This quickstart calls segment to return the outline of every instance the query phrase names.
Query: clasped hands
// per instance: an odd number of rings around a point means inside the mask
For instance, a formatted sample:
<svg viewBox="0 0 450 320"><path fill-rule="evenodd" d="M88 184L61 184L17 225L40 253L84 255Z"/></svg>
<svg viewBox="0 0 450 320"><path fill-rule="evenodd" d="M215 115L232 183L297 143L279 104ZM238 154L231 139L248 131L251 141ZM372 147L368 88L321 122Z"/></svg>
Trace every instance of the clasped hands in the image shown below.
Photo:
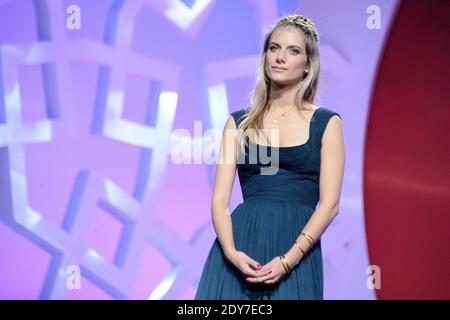
<svg viewBox="0 0 450 320"><path fill-rule="evenodd" d="M245 282L251 283L274 284L281 280L287 273L278 255L263 266L253 259L241 251L236 251L229 255L228 260L238 269L245 278ZM286 257L291 269L299 262L300 257L296 256L291 252L287 252Z"/></svg>

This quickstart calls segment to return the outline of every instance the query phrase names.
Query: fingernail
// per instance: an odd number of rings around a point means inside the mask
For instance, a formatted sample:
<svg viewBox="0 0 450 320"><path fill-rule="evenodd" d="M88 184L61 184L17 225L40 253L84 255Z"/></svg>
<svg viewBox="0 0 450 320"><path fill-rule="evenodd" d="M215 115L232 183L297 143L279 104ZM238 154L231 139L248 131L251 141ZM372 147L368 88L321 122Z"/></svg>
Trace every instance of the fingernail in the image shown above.
<svg viewBox="0 0 450 320"><path fill-rule="evenodd" d="M261 268L261 265L259 264L257 264L257 268Z"/></svg>

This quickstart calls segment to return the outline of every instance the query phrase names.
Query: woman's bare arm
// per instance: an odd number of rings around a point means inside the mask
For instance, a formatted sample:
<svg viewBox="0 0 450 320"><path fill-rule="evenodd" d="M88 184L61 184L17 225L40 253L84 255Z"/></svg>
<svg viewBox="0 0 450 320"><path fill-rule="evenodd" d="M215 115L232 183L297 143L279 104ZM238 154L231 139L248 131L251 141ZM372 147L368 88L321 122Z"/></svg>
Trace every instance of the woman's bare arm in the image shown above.
<svg viewBox="0 0 450 320"><path fill-rule="evenodd" d="M329 121L322 138L320 177L320 195L319 206L310 219L302 231L306 232L317 242L329 225L339 212L339 204L343 179L345 162L345 152L342 121L338 116L334 115ZM291 266L298 264L304 254L294 245L285 256ZM307 250L309 247L309 242L303 235L299 235L297 241L301 247Z"/></svg>
<svg viewBox="0 0 450 320"><path fill-rule="evenodd" d="M236 153L237 140L236 135L237 133L235 121L231 115L227 120L225 124L221 139L218 160L216 165L215 180L212 198L212 220L216 234L226 257L228 257L236 251L234 243L231 219L229 208L232 189L234 183L236 167L237 151Z"/></svg>
<svg viewBox="0 0 450 320"><path fill-rule="evenodd" d="M229 209L232 189L234 183L237 160L237 131L236 124L233 117L229 117L225 125L220 146L218 160L216 167L215 181L212 199L212 218L215 231L224 254L225 258L245 276L257 276L256 268L261 267L259 262L255 260L242 251L236 249L233 237L233 230L231 216Z"/></svg>

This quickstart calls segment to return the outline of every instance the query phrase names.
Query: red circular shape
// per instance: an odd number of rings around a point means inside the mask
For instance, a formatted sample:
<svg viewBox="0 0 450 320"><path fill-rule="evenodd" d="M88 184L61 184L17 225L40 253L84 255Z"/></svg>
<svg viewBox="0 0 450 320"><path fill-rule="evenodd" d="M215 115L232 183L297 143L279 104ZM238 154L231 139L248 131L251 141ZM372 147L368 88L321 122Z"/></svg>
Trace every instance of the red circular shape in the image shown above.
<svg viewBox="0 0 450 320"><path fill-rule="evenodd" d="M387 42L373 93L367 133L364 169L364 199L366 228L370 263L381 268L381 289L376 290L378 299L450 299L450 185L450 147L449 138L450 110L449 106L450 98L450 41L450 1L403 1L400 5Z"/></svg>

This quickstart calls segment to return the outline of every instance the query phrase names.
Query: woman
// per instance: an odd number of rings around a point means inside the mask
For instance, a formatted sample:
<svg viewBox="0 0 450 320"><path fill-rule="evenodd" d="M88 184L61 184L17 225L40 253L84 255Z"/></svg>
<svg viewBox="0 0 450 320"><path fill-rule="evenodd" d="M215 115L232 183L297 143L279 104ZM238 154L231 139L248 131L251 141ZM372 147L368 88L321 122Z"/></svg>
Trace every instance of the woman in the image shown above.
<svg viewBox="0 0 450 320"><path fill-rule="evenodd" d="M312 21L299 15L289 15L280 19L266 37L257 81L251 101L251 107L233 112L226 122L220 148L219 162L217 166L212 203L212 218L217 237L210 251L200 280L195 299L323 299L323 270L320 237L338 213L345 158L342 123L339 114L326 108L317 108L313 104L317 89L320 69L317 32ZM228 209L237 166L244 201L230 215ZM262 163L263 154L271 158L268 163ZM257 152L256 161L252 157Z"/></svg>

